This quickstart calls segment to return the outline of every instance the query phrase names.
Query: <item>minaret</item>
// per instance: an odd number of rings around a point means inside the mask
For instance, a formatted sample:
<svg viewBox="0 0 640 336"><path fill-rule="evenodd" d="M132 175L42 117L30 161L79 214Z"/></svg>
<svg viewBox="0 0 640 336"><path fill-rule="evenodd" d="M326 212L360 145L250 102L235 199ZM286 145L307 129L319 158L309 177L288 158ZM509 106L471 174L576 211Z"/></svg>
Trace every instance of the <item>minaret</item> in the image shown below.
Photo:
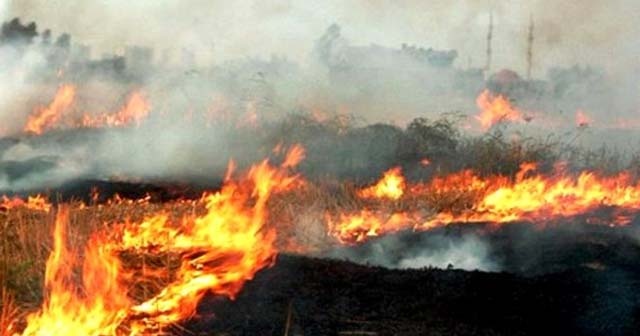
<svg viewBox="0 0 640 336"><path fill-rule="evenodd" d="M533 17L531 14L530 18L530 22L528 31L527 46L527 79L530 80L531 78L531 74L533 58L533 53L534 31L534 24Z"/></svg>

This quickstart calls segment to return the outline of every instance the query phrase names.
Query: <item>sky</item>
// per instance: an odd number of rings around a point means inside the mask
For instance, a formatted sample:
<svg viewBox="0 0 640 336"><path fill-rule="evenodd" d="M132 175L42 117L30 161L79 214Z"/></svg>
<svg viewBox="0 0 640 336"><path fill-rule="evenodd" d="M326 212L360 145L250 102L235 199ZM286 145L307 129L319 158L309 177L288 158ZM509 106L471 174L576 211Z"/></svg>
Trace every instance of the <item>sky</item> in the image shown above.
<svg viewBox="0 0 640 336"><path fill-rule="evenodd" d="M283 55L300 62L307 60L314 42L332 22L341 25L343 36L353 44L366 45L373 43L393 47L406 43L439 49L456 49L459 53L457 67L482 66L485 62L486 35L490 11L494 16L493 69L511 68L523 73L526 66L526 41L529 18L533 17L535 25L533 77L543 77L549 67L577 64L595 64L613 72L624 73L638 68L640 48L637 38L640 34L640 0L573 0L567 1L545 0L521 0L503 1L487 0L431 1L405 0L392 1L372 0L326 0L322 1L264 0L191 0L187 1L175 0L0 0L0 11L5 19L18 16L25 21L36 21L41 30L46 26L56 34L69 32L75 41L93 46L94 57L104 53L116 52L126 45L143 45L176 51L184 48L195 52L199 60L220 61L237 57L268 57L273 54Z"/></svg>

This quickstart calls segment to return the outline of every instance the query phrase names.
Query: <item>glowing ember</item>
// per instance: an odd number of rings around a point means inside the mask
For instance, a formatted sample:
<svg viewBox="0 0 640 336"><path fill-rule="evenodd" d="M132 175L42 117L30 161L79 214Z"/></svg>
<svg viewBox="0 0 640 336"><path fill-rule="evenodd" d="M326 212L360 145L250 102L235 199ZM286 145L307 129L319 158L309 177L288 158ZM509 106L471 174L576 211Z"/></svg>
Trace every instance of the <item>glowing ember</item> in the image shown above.
<svg viewBox="0 0 640 336"><path fill-rule="evenodd" d="M74 102L76 90L74 86L66 84L61 86L58 90L52 102L46 107L41 107L36 109L33 114L29 116L26 124L23 131L35 134L40 134L56 125L62 118L64 113Z"/></svg>
<svg viewBox="0 0 640 336"><path fill-rule="evenodd" d="M523 114L516 108L511 103L507 98L501 95L495 96L488 90L484 90L476 99L476 103L481 112L475 117L479 122L482 129L487 130L498 123L505 122L515 122L524 120Z"/></svg>
<svg viewBox="0 0 640 336"><path fill-rule="evenodd" d="M359 191L358 196L365 198L381 198L398 199L403 195L405 186L405 180L400 167L395 167L385 172L381 180L374 185Z"/></svg>

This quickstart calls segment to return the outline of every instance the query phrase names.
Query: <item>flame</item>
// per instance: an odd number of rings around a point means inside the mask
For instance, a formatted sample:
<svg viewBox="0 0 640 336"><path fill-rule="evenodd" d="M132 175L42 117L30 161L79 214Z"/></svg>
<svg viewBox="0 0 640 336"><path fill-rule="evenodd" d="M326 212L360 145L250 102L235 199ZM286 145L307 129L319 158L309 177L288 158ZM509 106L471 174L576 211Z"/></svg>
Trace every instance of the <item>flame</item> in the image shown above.
<svg viewBox="0 0 640 336"><path fill-rule="evenodd" d="M126 287L121 284L120 276L122 269L120 262L111 250L112 246L99 235L94 236L86 246L84 262L82 266L83 272L82 287L75 284L73 277L77 262L76 253L67 249L65 242L67 233L66 228L69 216L67 208L61 207L57 212L54 234L54 248L46 263L45 282L46 297L41 310L27 317L27 326L21 335L115 335L117 328L126 316L127 309L131 304L127 296Z"/></svg>
<svg viewBox="0 0 640 336"><path fill-rule="evenodd" d="M564 172L555 175L547 176L535 173L536 165L531 162L522 165L514 180L504 176L481 177L469 170L437 178L428 183L410 185L401 199L417 201L414 209L393 210L393 206L377 205L381 208L374 210L367 208L335 215L327 214L327 222L329 233L339 241L345 243L361 242L368 237L381 235L406 229L425 230L455 222L488 222L497 224L518 221L527 221L543 223L557 219L585 214L604 207L611 207L617 209L615 216L607 221L611 225L624 225L630 221L629 213L640 211L640 183L632 180L629 174L625 172L612 176L601 176L594 172L586 171L574 175ZM436 213L429 213L422 209L425 203L436 207ZM459 204L458 208L452 209L450 204ZM437 209L439 203L446 205L441 209Z"/></svg>
<svg viewBox="0 0 640 336"><path fill-rule="evenodd" d="M609 177L602 177L593 172L582 172L576 177L568 175L563 175L555 177L547 177L540 175L524 177L527 172L533 170L534 166L530 164L522 166L515 183L502 185L487 193L479 204L475 206L476 215L472 216L472 220L497 222L501 223L518 220L543 220L558 217L568 217L591 211L602 206L616 207L636 210L640 208L640 184L632 182L629 174L625 172Z"/></svg>
<svg viewBox="0 0 640 336"><path fill-rule="evenodd" d="M342 243L346 244L363 242L370 238L383 234L397 230L390 228L401 228L405 227L414 220L408 213L401 212L389 214L382 212L376 212L366 209L359 212L348 214L343 213L339 214L338 221L334 221L330 215L326 217L330 233Z"/></svg>
<svg viewBox="0 0 640 336"><path fill-rule="evenodd" d="M590 125L593 123L593 119L589 117L586 113L579 109L576 113L575 118L576 126L579 127L585 127Z"/></svg>
<svg viewBox="0 0 640 336"><path fill-rule="evenodd" d="M128 98L124 106L118 111L114 113L106 113L95 116L85 113L80 120L74 120L73 116L65 115L65 113L73 103L76 95L76 90L74 86L67 84L59 88L53 101L45 108L37 108L28 119L23 131L39 135L48 130L65 125L68 127L121 127L133 124L139 126L144 119L148 117L151 107L149 103L143 94L139 92L133 92Z"/></svg>
<svg viewBox="0 0 640 336"><path fill-rule="evenodd" d="M39 107L29 117L23 131L39 135L45 131L56 125L56 123L62 119L64 113L73 103L75 98L76 90L74 86L68 84L64 84L58 89L52 102L46 107Z"/></svg>
<svg viewBox="0 0 640 336"><path fill-rule="evenodd" d="M149 115L151 108L150 104L142 93L136 91L129 96L126 103L118 112L111 114L103 114L96 116L92 116L86 113L83 117L82 122L82 127L120 127L133 124L139 126L142 121Z"/></svg>
<svg viewBox="0 0 640 336"><path fill-rule="evenodd" d="M420 165L424 167L425 167L431 164L431 162L428 158L424 158L420 160Z"/></svg>
<svg viewBox="0 0 640 336"><path fill-rule="evenodd" d="M285 158L284 163L283 161L282 166L283 168L292 167L296 167L305 157L305 152L304 148L300 145L296 145L298 144L292 146L289 150L288 154Z"/></svg>
<svg viewBox="0 0 640 336"><path fill-rule="evenodd" d="M289 152L281 167L274 167L266 160L252 167L239 180L229 179L219 192L203 195L207 213L200 216L184 216L181 221L172 221L167 214L159 213L139 223L126 223L118 225L107 234L101 231L92 236L85 250L82 268L83 286L74 285L73 276L77 261L77 253L67 250L65 243L68 212L65 207L58 210L54 240L54 248L47 263L45 279L46 299L40 311L30 315L27 320L28 324L22 335L120 335L158 334L167 326L192 316L200 299L208 293L235 298L245 283L263 268L273 264L277 252L275 246L276 233L274 229L266 228L265 223L268 215L267 202L272 194L290 189L299 179L299 175L289 175L289 169L300 155L299 148ZM167 253L179 256L181 261L173 281L148 300L138 303L133 302L128 295L132 273L123 266L120 255L124 252L143 253Z"/></svg>
<svg viewBox="0 0 640 336"><path fill-rule="evenodd" d="M10 198L4 195L0 199L0 209L9 210L17 208L24 208L32 210L48 212L50 211L52 205L49 202L46 197L40 195L32 196L28 196L27 200L17 197Z"/></svg>
<svg viewBox="0 0 640 336"><path fill-rule="evenodd" d="M390 169L384 173L382 178L374 185L359 191L357 196L364 198L387 198L397 200L403 195L406 183L400 167L395 167Z"/></svg>
<svg viewBox="0 0 640 336"><path fill-rule="evenodd" d="M523 116L522 112L515 108L507 98L501 95L494 96L490 91L485 89L476 99L476 103L481 111L475 118L479 121L481 128L486 131L496 124L498 123L507 121L512 122L521 121L525 119Z"/></svg>

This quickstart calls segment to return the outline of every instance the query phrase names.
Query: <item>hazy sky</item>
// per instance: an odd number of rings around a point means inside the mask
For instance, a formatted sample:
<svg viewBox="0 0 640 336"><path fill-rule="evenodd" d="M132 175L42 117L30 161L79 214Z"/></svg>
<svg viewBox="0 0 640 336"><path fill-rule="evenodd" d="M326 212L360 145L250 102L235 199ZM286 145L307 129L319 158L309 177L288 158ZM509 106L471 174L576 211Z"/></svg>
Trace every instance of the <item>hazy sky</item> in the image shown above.
<svg viewBox="0 0 640 336"><path fill-rule="evenodd" d="M114 51L126 44L138 44L177 50L185 47L197 52L200 58L226 59L230 57L277 54L286 55L295 60L305 60L314 42L332 22L342 25L344 36L354 44L376 43L396 47L403 42L445 49L451 48L459 50L458 66L466 66L469 60L476 66L484 65L487 25L490 11L494 12L494 69L508 67L523 71L525 66L526 36L529 16L533 15L536 24L535 59L534 75L541 77L548 66L593 63L618 71L627 71L629 66L638 69L640 25L640 0L573 0L569 1L535 0L492 1L488 0L415 0L393 1L371 0L327 0L321 1L265 0L100 0L0 0L4 18L19 16L28 21L35 20L40 28L49 27L57 34L61 32L71 33L75 41L92 45L96 57L102 52Z"/></svg>

